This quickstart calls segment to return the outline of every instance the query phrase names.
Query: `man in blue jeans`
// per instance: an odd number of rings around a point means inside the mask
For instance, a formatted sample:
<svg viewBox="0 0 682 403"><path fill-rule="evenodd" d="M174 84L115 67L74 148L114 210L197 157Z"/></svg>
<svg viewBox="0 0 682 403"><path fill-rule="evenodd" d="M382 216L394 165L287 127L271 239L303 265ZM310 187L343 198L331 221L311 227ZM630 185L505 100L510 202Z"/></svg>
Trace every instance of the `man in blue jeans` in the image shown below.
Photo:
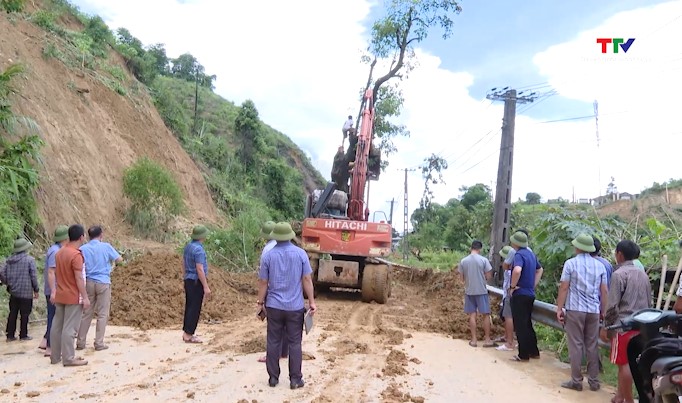
<svg viewBox="0 0 682 403"><path fill-rule="evenodd" d="M55 230L53 238L53 245L46 251L44 270L44 293L46 297L47 317L47 329L39 348L45 350L44 357L51 357L50 332L56 308L51 299L52 290L56 289L56 278L55 273L56 265L56 261L55 257L57 252L68 240L68 226L64 225L59 225Z"/></svg>
<svg viewBox="0 0 682 403"><path fill-rule="evenodd" d="M312 271L307 254L304 250L290 242L296 236L289 223L281 222L275 225L270 237L278 243L261 258L258 286L258 306L266 309L267 321L267 335L266 366L269 377L269 386L274 387L279 383L280 369L280 359L283 334L287 337L289 345L289 373L291 390L305 386L302 377L302 338L305 310L303 294L304 290L308 297L311 315L315 313L316 309L313 290Z"/></svg>
<svg viewBox="0 0 682 403"><path fill-rule="evenodd" d="M543 269L534 253L528 249L528 238L525 233L518 231L511 236L510 242L515 251L510 289L512 314L518 344L519 355L512 357L512 361L526 362L531 358L536 359L540 357L536 334L533 327L531 318L535 296L535 289L542 276Z"/></svg>

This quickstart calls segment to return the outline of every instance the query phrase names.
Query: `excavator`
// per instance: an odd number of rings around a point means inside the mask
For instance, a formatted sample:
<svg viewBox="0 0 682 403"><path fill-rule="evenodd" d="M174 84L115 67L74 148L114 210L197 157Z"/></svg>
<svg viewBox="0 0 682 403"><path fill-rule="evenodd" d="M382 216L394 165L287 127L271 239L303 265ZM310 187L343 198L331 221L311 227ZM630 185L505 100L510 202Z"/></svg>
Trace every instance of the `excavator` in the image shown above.
<svg viewBox="0 0 682 403"><path fill-rule="evenodd" d="M360 289L363 302L386 303L391 294L392 267L389 262L383 259L391 253L392 241L392 226L384 220L375 222L369 220L370 213L367 202L369 195L369 180L378 179L378 171L377 150L372 146L373 136L374 115L373 91L369 88L363 96L362 116L357 138L352 141L348 154L353 156L344 169L349 169L350 177L350 185L347 193L336 187L347 188L347 183L340 184L330 181L323 191L318 189L307 197L304 219L301 232L301 246L307 252L313 271L313 279L316 292L325 291L331 288ZM370 168L370 156L372 156L372 163Z"/></svg>

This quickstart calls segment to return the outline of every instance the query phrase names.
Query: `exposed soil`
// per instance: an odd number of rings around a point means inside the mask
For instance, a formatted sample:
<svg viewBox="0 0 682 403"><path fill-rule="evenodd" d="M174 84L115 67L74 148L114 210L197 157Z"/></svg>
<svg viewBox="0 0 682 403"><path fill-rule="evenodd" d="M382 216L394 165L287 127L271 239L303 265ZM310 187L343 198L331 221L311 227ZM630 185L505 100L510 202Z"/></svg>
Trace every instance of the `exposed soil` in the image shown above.
<svg viewBox="0 0 682 403"><path fill-rule="evenodd" d="M112 52L108 61L109 65L122 67L127 75L128 87L138 87L137 91L129 90L125 97L108 88L90 72L67 68L58 59L42 57L43 48L55 37L22 18L16 18L10 23L7 13L0 13L0 71L12 63L22 63L28 70L15 83L22 96L13 97L14 112L33 118L38 124L45 145L42 149L40 169L41 183L37 193L40 214L48 233L58 224L79 222L85 225L101 224L108 228L109 233L119 236L130 236L130 229L122 223L126 204L122 192L122 178L124 169L143 156L147 156L169 169L181 187L189 209L186 226L198 221L217 222L217 211L200 171L172 134L165 126L145 89L129 74L120 56ZM71 29L78 29L76 21L67 21Z"/></svg>
<svg viewBox="0 0 682 403"><path fill-rule="evenodd" d="M112 274L112 302L110 323L118 325L134 326L143 329L160 328L177 325L182 322L184 309L184 292L181 274L183 266L181 257L175 253L163 251L150 251L126 266L115 269ZM204 322L216 323L228 321L244 316L249 309L253 309L253 304L256 298L255 275L231 275L223 270L209 267L209 276L212 293L211 298L203 307L201 318Z"/></svg>

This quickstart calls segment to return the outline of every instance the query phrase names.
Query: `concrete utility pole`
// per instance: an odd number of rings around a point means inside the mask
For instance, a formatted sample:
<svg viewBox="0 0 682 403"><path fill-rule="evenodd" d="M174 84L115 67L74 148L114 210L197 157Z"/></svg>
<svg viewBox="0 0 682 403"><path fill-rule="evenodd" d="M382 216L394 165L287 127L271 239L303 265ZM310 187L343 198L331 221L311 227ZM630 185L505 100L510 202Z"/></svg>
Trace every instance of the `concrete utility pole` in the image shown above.
<svg viewBox="0 0 682 403"><path fill-rule="evenodd" d="M407 261L409 256L408 233L408 222L409 218L408 201L408 172L416 170L412 169L405 168L404 171L405 175L404 180L404 220L403 245L403 260Z"/></svg>
<svg viewBox="0 0 682 403"><path fill-rule="evenodd" d="M393 211L395 200L393 197L391 201L388 201L389 204L390 202L390 211L388 219L388 223L392 226Z"/></svg>
<svg viewBox="0 0 682 403"><path fill-rule="evenodd" d="M519 96L524 93L521 91L518 95L516 90L506 87L502 89L493 88L486 98L495 101L504 101L504 111L496 188L493 216L493 223L491 237L490 259L493 267L498 273L497 282L501 283L503 276L501 265L502 261L498 251L509 242L509 226L511 210L511 199L513 156L516 104L533 102L535 93L531 93L527 96Z"/></svg>

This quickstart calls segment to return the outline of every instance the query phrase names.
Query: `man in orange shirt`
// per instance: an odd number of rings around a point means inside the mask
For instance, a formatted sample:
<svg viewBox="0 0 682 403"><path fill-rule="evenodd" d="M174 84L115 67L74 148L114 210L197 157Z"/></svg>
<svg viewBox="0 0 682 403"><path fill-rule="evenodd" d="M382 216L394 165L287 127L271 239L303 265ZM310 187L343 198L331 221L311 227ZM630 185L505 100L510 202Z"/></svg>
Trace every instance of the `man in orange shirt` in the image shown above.
<svg viewBox="0 0 682 403"><path fill-rule="evenodd" d="M69 242L56 253L56 271L57 287L53 293L56 309L50 336L52 350L51 355L51 364L57 364L61 361L64 366L78 366L87 365L87 361L80 358L76 358L74 346L78 327L82 317L83 309L88 309L90 305L85 285L84 258L79 248L84 242L84 227L76 224L68 228Z"/></svg>

